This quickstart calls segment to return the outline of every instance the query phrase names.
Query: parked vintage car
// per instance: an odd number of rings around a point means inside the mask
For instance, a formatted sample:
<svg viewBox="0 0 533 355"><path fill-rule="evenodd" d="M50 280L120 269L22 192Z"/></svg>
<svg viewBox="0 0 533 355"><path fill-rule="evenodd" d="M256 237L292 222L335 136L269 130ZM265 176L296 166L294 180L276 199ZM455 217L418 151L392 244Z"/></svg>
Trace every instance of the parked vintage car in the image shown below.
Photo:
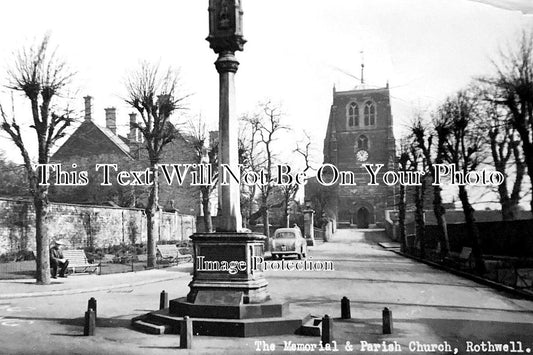
<svg viewBox="0 0 533 355"><path fill-rule="evenodd" d="M273 258L277 258L282 257L288 255L296 255L300 260L303 256L305 258L307 254L307 246L306 239L303 237L299 228L278 228L275 232L270 242L270 248Z"/></svg>

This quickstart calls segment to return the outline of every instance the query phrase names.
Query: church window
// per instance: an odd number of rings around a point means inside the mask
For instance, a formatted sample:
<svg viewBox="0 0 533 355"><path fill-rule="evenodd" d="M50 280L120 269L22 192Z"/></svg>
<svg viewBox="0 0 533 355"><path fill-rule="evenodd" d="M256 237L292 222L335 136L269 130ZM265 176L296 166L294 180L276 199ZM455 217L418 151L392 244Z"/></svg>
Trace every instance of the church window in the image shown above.
<svg viewBox="0 0 533 355"><path fill-rule="evenodd" d="M357 148L360 149L368 150L368 139L365 135L361 135L357 140Z"/></svg>
<svg viewBox="0 0 533 355"><path fill-rule="evenodd" d="M369 101L365 103L364 112L364 126L373 126L375 125L376 115L376 108L374 103L370 101Z"/></svg>
<svg viewBox="0 0 533 355"><path fill-rule="evenodd" d="M351 102L349 105L348 110L348 126L351 127L357 127L359 124L359 112L357 104L355 102Z"/></svg>

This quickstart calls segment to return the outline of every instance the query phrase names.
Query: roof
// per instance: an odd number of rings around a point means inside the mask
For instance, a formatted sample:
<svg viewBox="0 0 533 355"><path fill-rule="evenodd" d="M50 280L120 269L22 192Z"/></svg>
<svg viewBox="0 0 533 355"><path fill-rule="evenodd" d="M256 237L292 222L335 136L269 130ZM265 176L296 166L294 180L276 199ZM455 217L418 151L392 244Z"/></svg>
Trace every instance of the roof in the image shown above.
<svg viewBox="0 0 533 355"><path fill-rule="evenodd" d="M343 91L335 91L335 96L340 95L345 95L364 94L368 94L377 93L388 92L389 88L388 87L376 88L372 88L365 86L361 87L357 87L351 90Z"/></svg>
<svg viewBox="0 0 533 355"><path fill-rule="evenodd" d="M106 127L102 127L97 124L93 122L95 126L101 130L107 137L121 149L124 153L129 155L130 150L129 148L121 138L117 135L113 134L113 132L107 128Z"/></svg>
<svg viewBox="0 0 533 355"><path fill-rule="evenodd" d="M132 159L128 145L122 139L107 128L100 126L91 120L85 120L52 155L52 161L60 161L74 157L86 157L103 154L122 154L126 157Z"/></svg>

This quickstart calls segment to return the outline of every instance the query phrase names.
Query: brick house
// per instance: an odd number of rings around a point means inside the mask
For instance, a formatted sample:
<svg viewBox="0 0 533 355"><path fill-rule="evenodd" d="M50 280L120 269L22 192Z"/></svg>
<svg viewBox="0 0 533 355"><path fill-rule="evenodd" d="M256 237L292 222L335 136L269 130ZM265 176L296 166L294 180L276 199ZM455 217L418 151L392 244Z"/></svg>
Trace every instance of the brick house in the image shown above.
<svg viewBox="0 0 533 355"><path fill-rule="evenodd" d="M129 132L125 137L117 133L116 108L105 108L106 126L102 127L93 120L92 105L92 100L91 96L86 96L84 121L80 125L56 151L51 158L51 162L60 163L69 170L74 162L80 169L89 171L89 185L84 187L52 186L50 193L51 199L60 202L101 204L108 203L131 207L143 207L146 201L148 193L148 187L119 186L114 180L113 186L100 186L101 178L101 169L98 173L95 169L95 164L100 163L118 164L118 170L143 170L149 166L142 133L132 125L138 120L135 113L129 114ZM184 184L180 186L176 184L168 185L160 178L160 205L166 210L177 210L182 214L198 215L200 211L200 193L198 187L190 186L190 181L186 180ZM161 163L196 163L196 154L186 135L178 134L174 141L167 145L163 155Z"/></svg>

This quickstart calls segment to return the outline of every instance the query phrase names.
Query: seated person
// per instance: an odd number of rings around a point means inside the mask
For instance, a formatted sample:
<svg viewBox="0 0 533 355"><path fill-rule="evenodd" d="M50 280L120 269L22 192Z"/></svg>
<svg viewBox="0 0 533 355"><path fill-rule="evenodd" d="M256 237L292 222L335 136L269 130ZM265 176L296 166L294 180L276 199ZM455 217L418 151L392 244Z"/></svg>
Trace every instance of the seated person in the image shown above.
<svg viewBox="0 0 533 355"><path fill-rule="evenodd" d="M50 264L52 269L52 273L51 275L53 279L57 278L58 267L60 268L59 277L68 277L65 273L69 264L69 260L64 258L61 249L64 243L60 241L55 241L52 246L50 250Z"/></svg>

